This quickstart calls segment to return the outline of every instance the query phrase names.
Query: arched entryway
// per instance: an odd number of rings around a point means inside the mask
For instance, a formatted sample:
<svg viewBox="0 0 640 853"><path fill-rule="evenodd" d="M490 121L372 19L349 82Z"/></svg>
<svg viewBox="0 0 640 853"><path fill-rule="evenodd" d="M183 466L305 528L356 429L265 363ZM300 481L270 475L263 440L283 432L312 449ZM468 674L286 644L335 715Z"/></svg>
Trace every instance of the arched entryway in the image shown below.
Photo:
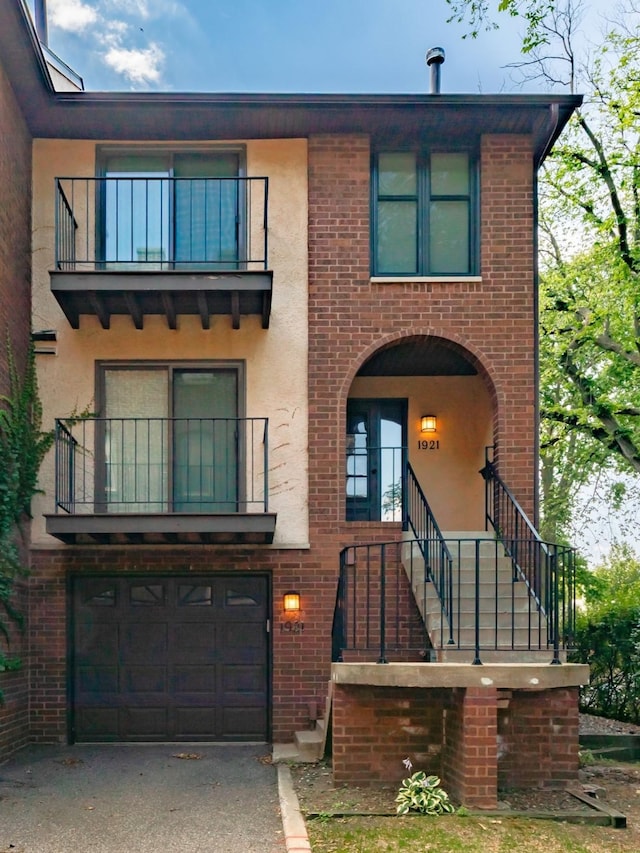
<svg viewBox="0 0 640 853"><path fill-rule="evenodd" d="M494 443L495 413L489 378L477 359L460 345L440 337L417 335L382 346L360 368L350 387L346 415L346 515L350 521L404 521L406 510L406 483L407 469L414 474L442 530L467 531L484 529L484 482L479 473L484 464L486 447ZM423 416L432 416L436 422L423 422Z"/></svg>

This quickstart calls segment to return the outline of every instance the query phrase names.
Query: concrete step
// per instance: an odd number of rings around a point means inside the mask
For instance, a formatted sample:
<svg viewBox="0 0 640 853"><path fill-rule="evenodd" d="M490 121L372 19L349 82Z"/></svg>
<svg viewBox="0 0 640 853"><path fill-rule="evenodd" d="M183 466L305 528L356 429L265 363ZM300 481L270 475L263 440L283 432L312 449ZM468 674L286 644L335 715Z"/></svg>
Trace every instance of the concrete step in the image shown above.
<svg viewBox="0 0 640 853"><path fill-rule="evenodd" d="M298 763L300 760L298 750L295 743L281 743L272 745L272 763Z"/></svg>
<svg viewBox="0 0 640 853"><path fill-rule="evenodd" d="M302 762L307 762L311 763L319 761L321 757L325 740L324 735L324 731L317 728L313 730L297 731L294 735L294 742Z"/></svg>
<svg viewBox="0 0 640 853"><path fill-rule="evenodd" d="M496 627L496 621L498 629L510 629L512 625L517 629L531 628L531 630L546 629L546 620L543 618L539 618L537 613L503 613L491 611L491 612L479 612L479 623L481 628L489 628ZM455 618L458 624L463 628L475 628L475 612L471 611L461 611L455 614Z"/></svg>

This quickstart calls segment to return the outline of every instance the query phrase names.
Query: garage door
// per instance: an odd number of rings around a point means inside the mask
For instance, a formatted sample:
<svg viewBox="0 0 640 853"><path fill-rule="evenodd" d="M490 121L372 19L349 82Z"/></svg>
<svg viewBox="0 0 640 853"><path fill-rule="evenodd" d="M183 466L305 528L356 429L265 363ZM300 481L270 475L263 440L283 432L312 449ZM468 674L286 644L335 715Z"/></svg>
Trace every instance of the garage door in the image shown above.
<svg viewBox="0 0 640 853"><path fill-rule="evenodd" d="M79 741L131 741L266 740L268 735L268 657L267 626L268 585L266 576L215 576L195 577L85 577L73 579L72 680L74 738Z"/></svg>

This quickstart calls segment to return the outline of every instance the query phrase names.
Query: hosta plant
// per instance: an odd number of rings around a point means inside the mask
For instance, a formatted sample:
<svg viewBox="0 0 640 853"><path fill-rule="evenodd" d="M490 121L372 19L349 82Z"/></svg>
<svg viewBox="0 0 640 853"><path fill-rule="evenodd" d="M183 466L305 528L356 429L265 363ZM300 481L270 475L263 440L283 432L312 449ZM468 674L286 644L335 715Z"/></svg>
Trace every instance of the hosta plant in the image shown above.
<svg viewBox="0 0 640 853"><path fill-rule="evenodd" d="M428 815L437 815L453 813L454 809L445 790L440 787L440 778L434 775L427 776L424 771L417 771L407 778L403 780L396 798L398 815L404 815L412 811Z"/></svg>

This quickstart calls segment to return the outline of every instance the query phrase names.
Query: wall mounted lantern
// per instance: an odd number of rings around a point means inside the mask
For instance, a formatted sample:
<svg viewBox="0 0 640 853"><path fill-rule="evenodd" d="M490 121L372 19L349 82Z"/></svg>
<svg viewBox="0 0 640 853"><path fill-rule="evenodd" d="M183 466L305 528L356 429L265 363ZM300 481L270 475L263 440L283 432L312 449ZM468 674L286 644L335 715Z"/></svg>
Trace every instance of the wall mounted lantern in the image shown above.
<svg viewBox="0 0 640 853"><path fill-rule="evenodd" d="M304 615L301 611L301 607L300 592L293 590L289 590L283 594L283 619L281 623L281 631L291 634L301 634L304 629L304 623L301 621Z"/></svg>
<svg viewBox="0 0 640 853"><path fill-rule="evenodd" d="M300 594L296 591L287 591L283 597L283 609L286 615L300 611Z"/></svg>
<svg viewBox="0 0 640 853"><path fill-rule="evenodd" d="M421 432L426 433L436 432L437 428L437 419L435 415L423 415L421 418Z"/></svg>

